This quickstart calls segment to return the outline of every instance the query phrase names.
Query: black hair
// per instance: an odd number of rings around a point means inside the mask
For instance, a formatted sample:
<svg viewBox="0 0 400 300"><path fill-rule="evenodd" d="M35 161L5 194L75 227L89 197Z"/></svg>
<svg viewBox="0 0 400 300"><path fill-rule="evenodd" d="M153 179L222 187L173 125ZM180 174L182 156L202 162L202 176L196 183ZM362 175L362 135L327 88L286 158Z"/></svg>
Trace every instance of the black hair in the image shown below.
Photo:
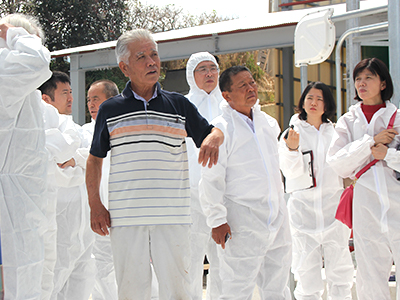
<svg viewBox="0 0 400 300"><path fill-rule="evenodd" d="M70 78L66 73L58 71L53 71L53 73L51 77L44 83L39 87L39 89L42 93L43 94L47 95L52 99L50 100L54 101L54 92L57 88L57 83L61 82L62 83L67 83L71 84Z"/></svg>
<svg viewBox="0 0 400 300"><path fill-rule="evenodd" d="M385 89L381 91L381 97L383 101L390 100L393 94L393 83L388 69L384 62L377 58L366 58L359 62L355 67L353 71L353 80L354 82L359 73L360 73L366 69L375 75L379 77L381 81L385 81L386 85ZM356 89L356 95L354 98L355 100L362 101L358 94Z"/></svg>
<svg viewBox="0 0 400 300"><path fill-rule="evenodd" d="M307 113L303 107L305 99L310 90L314 88L322 91L324 104L324 112L321 118L322 122L328 122L328 119L332 117L336 110L336 104L330 89L327 85L321 82L317 81L316 82L312 82L307 85L302 94L299 101L296 111L299 112L299 119L303 120L307 120Z"/></svg>
<svg viewBox="0 0 400 300"><path fill-rule="evenodd" d="M243 66L233 66L223 71L225 72L222 72L219 78L219 85L221 92L227 91L229 92L231 91L232 81L232 76L236 75L241 72L243 71L247 71L251 74L250 70L247 67Z"/></svg>

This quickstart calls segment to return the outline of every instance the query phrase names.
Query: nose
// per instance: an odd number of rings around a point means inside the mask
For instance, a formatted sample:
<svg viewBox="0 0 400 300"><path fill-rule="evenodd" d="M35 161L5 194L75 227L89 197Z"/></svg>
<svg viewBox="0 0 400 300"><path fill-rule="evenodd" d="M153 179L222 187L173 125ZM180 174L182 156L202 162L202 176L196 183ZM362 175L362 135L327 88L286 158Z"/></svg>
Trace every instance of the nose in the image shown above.
<svg viewBox="0 0 400 300"><path fill-rule="evenodd" d="M212 76L213 74L211 70L211 68L207 68L205 69L206 71L206 75L208 76Z"/></svg>
<svg viewBox="0 0 400 300"><path fill-rule="evenodd" d="M365 81L362 77L359 82L360 87L361 86L365 86Z"/></svg>
<svg viewBox="0 0 400 300"><path fill-rule="evenodd" d="M155 65L155 60L154 60L149 56L147 60L147 64L148 66L152 66Z"/></svg>

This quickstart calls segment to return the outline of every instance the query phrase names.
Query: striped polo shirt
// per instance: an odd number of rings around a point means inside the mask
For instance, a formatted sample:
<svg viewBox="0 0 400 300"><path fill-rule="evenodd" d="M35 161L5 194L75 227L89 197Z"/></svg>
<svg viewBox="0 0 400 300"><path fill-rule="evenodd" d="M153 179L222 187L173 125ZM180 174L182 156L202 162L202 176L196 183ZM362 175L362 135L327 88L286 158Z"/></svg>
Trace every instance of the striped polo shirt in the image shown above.
<svg viewBox="0 0 400 300"><path fill-rule="evenodd" d="M192 137L198 147L202 141L210 132L212 127L198 112L195 106L188 101L185 97L179 94L161 90L159 83L157 83L157 96L146 103L134 97L129 82L122 93L104 102L100 107L96 120L96 125L90 153L98 157L106 157L107 151L111 150L111 159L109 183L109 209L113 227L120 226L177 224L190 224L190 188L185 138L187 136Z"/></svg>

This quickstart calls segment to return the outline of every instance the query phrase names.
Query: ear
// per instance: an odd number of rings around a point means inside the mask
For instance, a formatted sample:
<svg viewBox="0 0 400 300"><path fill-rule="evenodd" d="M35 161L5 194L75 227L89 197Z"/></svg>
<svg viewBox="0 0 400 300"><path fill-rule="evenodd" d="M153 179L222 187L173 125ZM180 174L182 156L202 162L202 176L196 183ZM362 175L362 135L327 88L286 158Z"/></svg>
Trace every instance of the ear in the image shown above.
<svg viewBox="0 0 400 300"><path fill-rule="evenodd" d="M125 76L125 77L129 77L128 73L128 69L127 71L128 67L127 64L124 62L122 61L118 63L119 67Z"/></svg>
<svg viewBox="0 0 400 300"><path fill-rule="evenodd" d="M232 101L231 100L230 95L228 91L224 91L223 93L222 91L222 95L224 99L228 102Z"/></svg>
<svg viewBox="0 0 400 300"><path fill-rule="evenodd" d="M42 94L42 98L46 103L51 104L51 100L50 96L49 96L46 94Z"/></svg>
<svg viewBox="0 0 400 300"><path fill-rule="evenodd" d="M381 82L381 90L387 89L386 88L386 80L385 80Z"/></svg>

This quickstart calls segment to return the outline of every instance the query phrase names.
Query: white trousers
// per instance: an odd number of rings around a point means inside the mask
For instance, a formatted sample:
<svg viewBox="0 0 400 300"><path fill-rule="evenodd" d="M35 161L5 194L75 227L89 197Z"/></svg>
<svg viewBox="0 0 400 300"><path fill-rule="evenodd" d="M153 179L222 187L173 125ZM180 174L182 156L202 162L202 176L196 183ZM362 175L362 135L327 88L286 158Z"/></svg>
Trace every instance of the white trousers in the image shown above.
<svg viewBox="0 0 400 300"><path fill-rule="evenodd" d="M324 289L324 283L321 275L321 271L324 263L327 283L327 299L332 300L340 300L351 299L351 288L353 284L353 279L354 269L348 245L348 241L350 236L350 229L339 221L335 221L331 227L323 232L311 234L300 231L292 227L293 254L292 267L292 271L298 279L297 285L294 294L297 300L321 300Z"/></svg>
<svg viewBox="0 0 400 300"><path fill-rule="evenodd" d="M291 239L287 213L283 217L282 225L276 230L272 232L267 229L265 222L267 218L260 220L257 216L257 212L253 212L250 208L231 203L227 207L228 213L227 217L228 223L231 227L232 237L226 244L225 249L217 248L220 261L220 277L222 280L222 293L219 299L242 300L251 300L256 284L258 287L260 296L262 300L272 299L277 300L287 300L291 299L290 291L287 285L289 277L292 251L291 248Z"/></svg>
<svg viewBox="0 0 400 300"><path fill-rule="evenodd" d="M95 242L93 248L93 255L95 259L96 272L95 277L95 281L94 288L92 294L92 300L117 300L118 298L117 285L115 275L111 245L110 236L101 236L95 233Z"/></svg>
<svg viewBox="0 0 400 300"><path fill-rule="evenodd" d="M191 268L190 272L191 282L191 295L193 300L202 300L203 292L204 258L206 254L210 266L208 271L206 297L207 300L217 300L221 292L221 281L219 275L219 266L217 250L217 245L211 236L211 228L207 226L205 214L197 210L192 209L191 213L192 219L192 223L190 236L191 256ZM198 196L198 189L191 189L191 201L199 201Z"/></svg>
<svg viewBox="0 0 400 300"><path fill-rule="evenodd" d="M399 195L396 195L397 199L393 197L387 214L388 232L382 232L380 219L381 215L380 203L378 198L375 193L356 183L355 190L358 198L353 200L353 226L355 253L357 264L356 286L358 299L367 300L391 300L390 292L388 282L393 262L400 264L400 232L398 199ZM396 299L400 300L400 280L397 280L397 288ZM378 207L372 207L370 202L374 202ZM370 201L366 206L366 200Z"/></svg>
<svg viewBox="0 0 400 300"><path fill-rule="evenodd" d="M57 225L56 221L57 189L54 185L48 182L47 194L48 202L45 213L48 220L48 226L47 230L44 234L44 262L42 280L42 289L41 300L50 300L54 287L54 271L56 263L57 253Z"/></svg>
<svg viewBox="0 0 400 300"><path fill-rule="evenodd" d="M45 196L46 186L45 175L41 178L32 176L31 177L17 174L0 174L0 205L1 251L3 267L4 288L5 292L4 297L5 300L21 300L40 299L42 276L44 261L44 244L43 235L47 228L47 221L45 217L45 208L47 204L47 200Z"/></svg>
<svg viewBox="0 0 400 300"><path fill-rule="evenodd" d="M189 225L156 225L154 226L139 226L113 227L110 234L117 282L119 299L130 300L146 300L151 299L151 287L152 279L150 261L152 261L159 284L159 300L187 300L191 299L189 294L190 282L189 274L190 262L190 251L189 238L190 230Z"/></svg>
<svg viewBox="0 0 400 300"><path fill-rule="evenodd" d="M57 200L57 259L54 274L54 287L52 299L63 300L87 300L93 290L95 270L94 261L92 257L92 250L94 242L94 232L91 230L89 220L89 208L87 198L83 196L86 191L83 186L71 188L59 188Z"/></svg>

